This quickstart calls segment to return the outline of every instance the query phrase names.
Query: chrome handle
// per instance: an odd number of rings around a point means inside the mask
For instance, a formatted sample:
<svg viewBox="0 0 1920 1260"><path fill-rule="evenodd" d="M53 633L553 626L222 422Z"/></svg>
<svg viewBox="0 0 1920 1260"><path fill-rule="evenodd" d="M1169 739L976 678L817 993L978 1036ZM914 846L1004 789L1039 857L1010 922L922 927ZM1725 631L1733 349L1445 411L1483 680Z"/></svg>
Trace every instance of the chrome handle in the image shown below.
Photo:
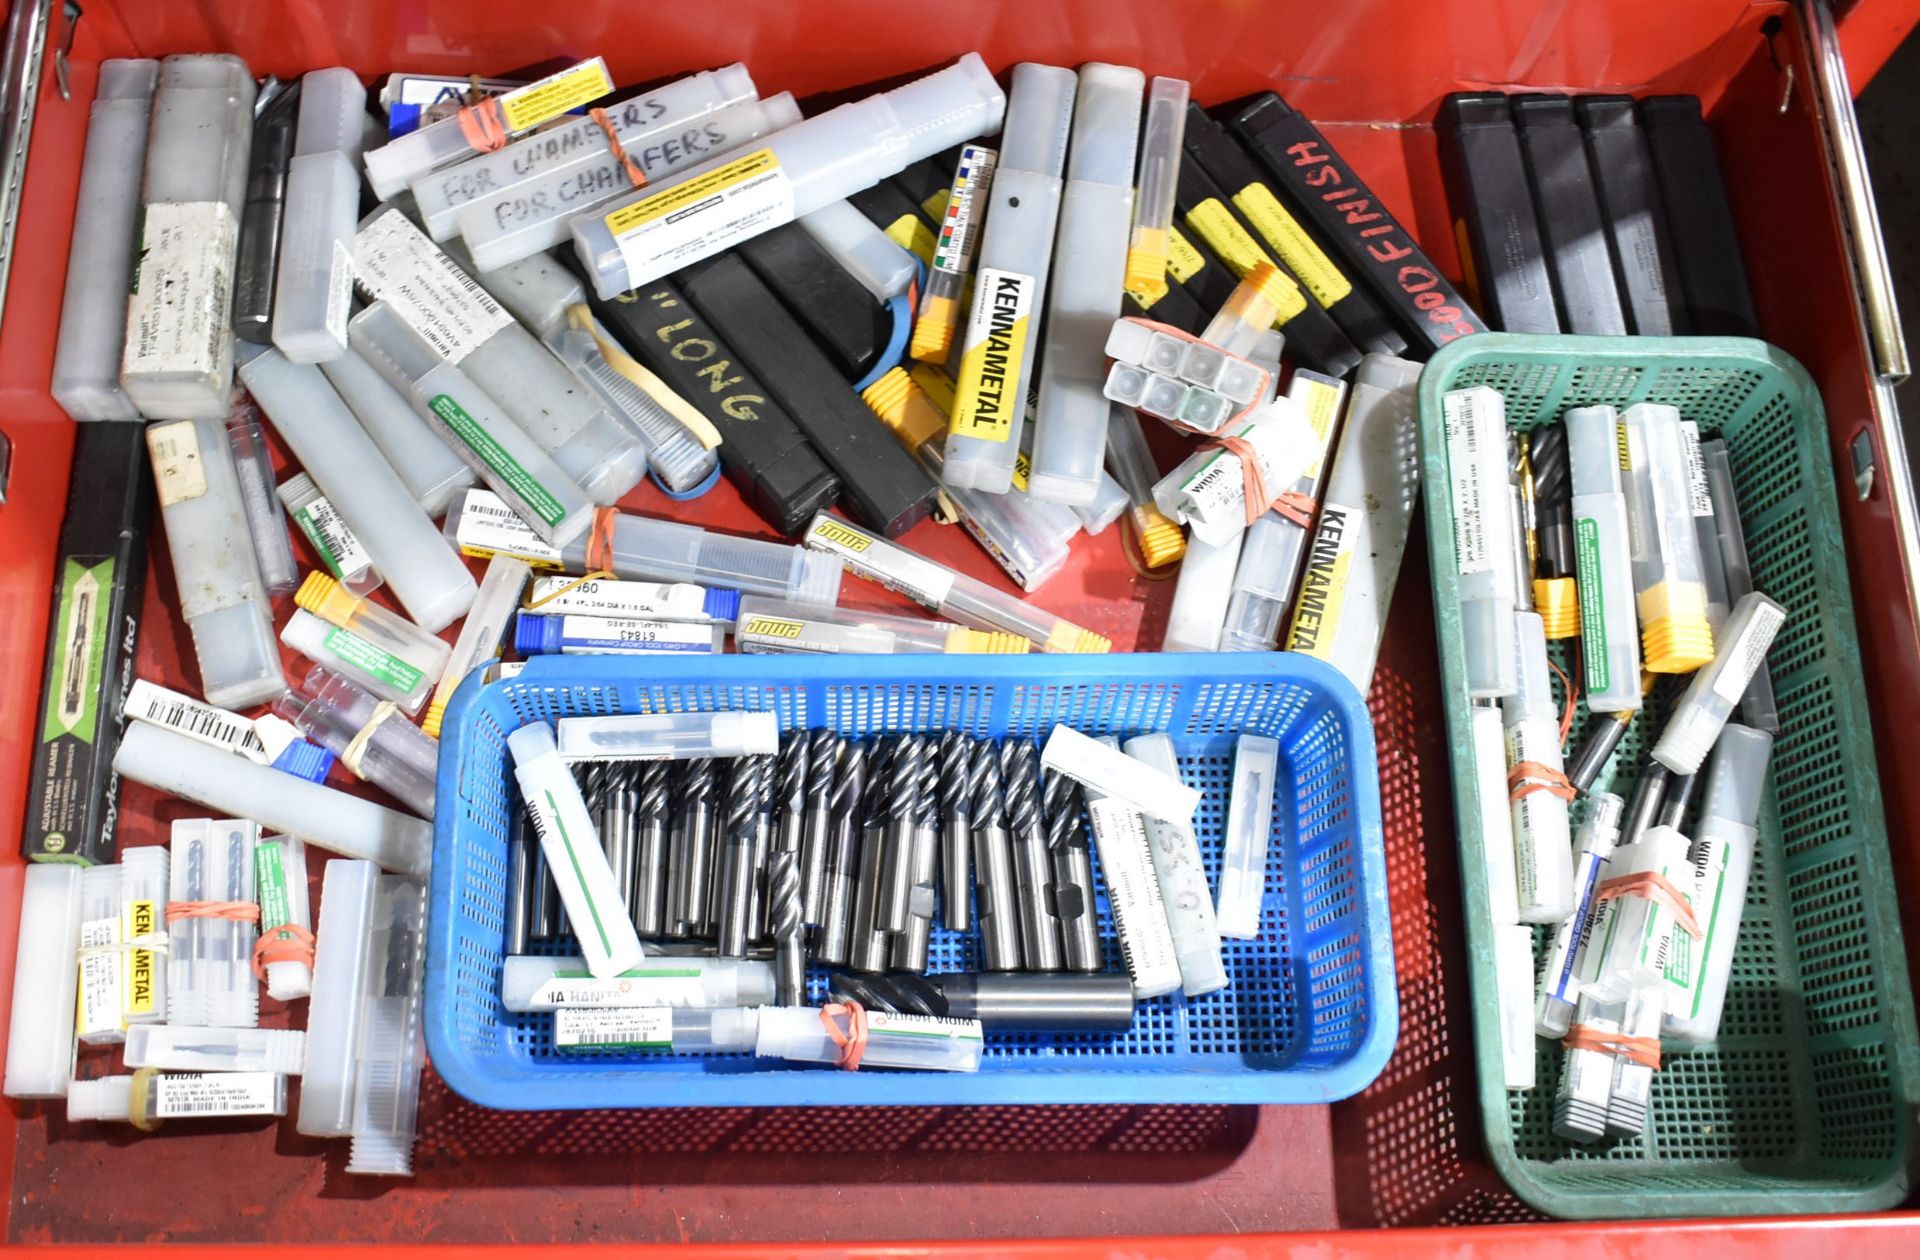
<svg viewBox="0 0 1920 1260"><path fill-rule="evenodd" d="M4 320L5 306L27 158L54 0L15 0L8 15L4 54L0 56L0 321Z"/></svg>
<svg viewBox="0 0 1920 1260"><path fill-rule="evenodd" d="M1796 9L1808 47L1814 108L1827 138L1828 156L1864 310L1867 331L1879 373L1898 382L1910 374L1910 363L1900 321L1886 249L1835 24L1827 0L1797 0Z"/></svg>

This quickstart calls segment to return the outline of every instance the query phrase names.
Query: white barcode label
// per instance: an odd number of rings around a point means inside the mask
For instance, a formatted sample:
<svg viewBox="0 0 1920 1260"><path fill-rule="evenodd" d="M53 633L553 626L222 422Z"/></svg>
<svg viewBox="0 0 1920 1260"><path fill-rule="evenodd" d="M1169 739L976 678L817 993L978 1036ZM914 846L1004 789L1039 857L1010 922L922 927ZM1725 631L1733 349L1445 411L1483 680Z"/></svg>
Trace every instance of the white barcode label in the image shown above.
<svg viewBox="0 0 1920 1260"><path fill-rule="evenodd" d="M571 653L634 654L685 653L713 653L716 630L711 624L640 619L602 617L568 614L561 619L561 651Z"/></svg>
<svg viewBox="0 0 1920 1260"><path fill-rule="evenodd" d="M1483 444L1493 441L1504 426L1503 407L1498 406L1499 395L1483 387L1446 393L1443 401L1458 572L1461 576L1494 570L1493 540L1489 538L1486 523L1486 495L1504 492L1504 487L1486 485ZM1490 415L1487 399L1496 402Z"/></svg>
<svg viewBox="0 0 1920 1260"><path fill-rule="evenodd" d="M120 920L116 917L91 920L82 923L79 943L82 949L99 948L104 952L85 955L79 959L77 1015L76 1029L78 1037L85 1038L122 1029L121 1012L122 971L125 956L120 950L108 948L121 941Z"/></svg>
<svg viewBox="0 0 1920 1260"><path fill-rule="evenodd" d="M374 300L386 300L447 362L457 365L500 330L513 324L512 317L398 210L390 210L359 231L354 244L353 265L358 282Z"/></svg>
<svg viewBox="0 0 1920 1260"><path fill-rule="evenodd" d="M225 1115L278 1115L284 1108L284 1079L271 1072L170 1073L157 1075L151 1083L155 1118Z"/></svg>
<svg viewBox="0 0 1920 1260"><path fill-rule="evenodd" d="M333 243L333 250L328 273L327 304L324 326L329 339L342 346L346 346L348 339L347 325L351 309L353 278L352 253L344 241L336 239Z"/></svg>
<svg viewBox="0 0 1920 1260"><path fill-rule="evenodd" d="M1772 642L1785 620L1785 612L1776 604L1768 600L1756 607L1740 640L1723 650L1729 658L1715 679L1713 689L1716 695L1730 703L1738 703L1743 697L1754 674L1765 667L1765 659Z"/></svg>
<svg viewBox="0 0 1920 1260"><path fill-rule="evenodd" d="M600 1009L697 1006L705 1004L705 989L699 969L663 964L659 966L648 964L614 977L596 978L583 971L573 970L558 973L535 990L528 1003L528 1010L538 1011L571 1008Z"/></svg>
<svg viewBox="0 0 1920 1260"><path fill-rule="evenodd" d="M671 1047L672 1011L665 1007L625 1009L558 1009L554 1019L554 1042L557 1049L663 1049Z"/></svg>
<svg viewBox="0 0 1920 1260"><path fill-rule="evenodd" d="M905 595L928 608L938 610L951 590L957 575L942 566L822 513L812 521L804 540L806 546L840 556L847 567L860 576Z"/></svg>
<svg viewBox="0 0 1920 1260"><path fill-rule="evenodd" d="M1153 871L1146 828L1140 812L1110 796L1088 802L1088 813L1125 964L1137 995L1149 996L1167 993L1180 987L1181 976L1159 880Z"/></svg>
<svg viewBox="0 0 1920 1260"><path fill-rule="evenodd" d="M456 542L463 553L483 557L499 554L521 559L529 564L560 568L562 563L560 550L542 541L505 501L489 490L468 490L456 530Z"/></svg>
<svg viewBox="0 0 1920 1260"><path fill-rule="evenodd" d="M336 578L347 580L361 577L371 565L371 560L363 545L326 497L318 496L295 512L296 521L319 553L324 565Z"/></svg>
<svg viewBox="0 0 1920 1260"><path fill-rule="evenodd" d="M542 614L583 614L593 616L653 619L671 621L710 621L705 609L708 592L704 587L688 583L662 583L595 579L585 581L565 576L548 576L537 579L527 603L528 610Z"/></svg>
<svg viewBox="0 0 1920 1260"><path fill-rule="evenodd" d="M1714 513L1700 445L1700 436L1697 422L1681 421L1689 480L1689 489L1693 517L1711 517Z"/></svg>
<svg viewBox="0 0 1920 1260"><path fill-rule="evenodd" d="M229 752L236 752L259 764L270 765L273 759L257 734L253 722L237 714L144 680L135 680L123 707L124 718L149 722Z"/></svg>

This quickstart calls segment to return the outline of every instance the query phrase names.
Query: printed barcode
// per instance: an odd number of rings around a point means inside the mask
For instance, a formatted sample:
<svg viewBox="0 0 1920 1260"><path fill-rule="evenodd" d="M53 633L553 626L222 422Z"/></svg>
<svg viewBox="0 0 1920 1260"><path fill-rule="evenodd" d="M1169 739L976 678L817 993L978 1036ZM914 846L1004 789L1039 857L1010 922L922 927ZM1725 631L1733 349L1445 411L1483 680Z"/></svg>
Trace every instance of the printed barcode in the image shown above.
<svg viewBox="0 0 1920 1260"><path fill-rule="evenodd" d="M264 750L251 728L221 713L181 700L148 709L148 718L156 723L189 735L230 748L259 747Z"/></svg>
<svg viewBox="0 0 1920 1260"><path fill-rule="evenodd" d="M637 1040L618 1032L607 1033L570 1033L561 1044L571 1046L614 1047L643 1048L666 1046L671 1043L657 1041Z"/></svg>
<svg viewBox="0 0 1920 1260"><path fill-rule="evenodd" d="M174 1101L169 1104L169 1110L174 1116L214 1112L224 1110L230 1105L226 1099L209 1099L201 1101Z"/></svg>

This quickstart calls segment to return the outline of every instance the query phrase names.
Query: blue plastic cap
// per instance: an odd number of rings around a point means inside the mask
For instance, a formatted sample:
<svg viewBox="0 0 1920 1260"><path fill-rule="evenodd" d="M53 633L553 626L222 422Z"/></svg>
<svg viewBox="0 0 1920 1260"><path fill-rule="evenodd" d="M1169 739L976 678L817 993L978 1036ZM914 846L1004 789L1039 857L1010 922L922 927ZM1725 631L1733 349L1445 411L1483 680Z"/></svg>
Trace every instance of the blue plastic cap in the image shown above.
<svg viewBox="0 0 1920 1260"><path fill-rule="evenodd" d="M305 740L295 740L287 746L273 764L275 768L315 784L324 783L335 761L335 755L326 749Z"/></svg>
<svg viewBox="0 0 1920 1260"><path fill-rule="evenodd" d="M522 611L518 616L515 633L515 649L523 655L554 653L560 651L562 632L562 617Z"/></svg>
<svg viewBox="0 0 1920 1260"><path fill-rule="evenodd" d="M719 589L708 589L704 603L704 612L714 621L734 622L738 620L738 613L741 596L739 590Z"/></svg>

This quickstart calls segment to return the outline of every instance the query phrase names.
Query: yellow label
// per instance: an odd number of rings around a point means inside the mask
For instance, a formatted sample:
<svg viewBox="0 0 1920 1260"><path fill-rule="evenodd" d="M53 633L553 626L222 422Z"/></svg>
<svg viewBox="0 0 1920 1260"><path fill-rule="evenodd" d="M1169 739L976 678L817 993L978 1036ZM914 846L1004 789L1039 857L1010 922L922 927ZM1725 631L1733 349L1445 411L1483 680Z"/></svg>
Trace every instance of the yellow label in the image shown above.
<svg viewBox="0 0 1920 1260"><path fill-rule="evenodd" d="M1616 423L1616 440L1620 470L1624 472L1631 472L1633 465L1631 455L1631 441L1628 428L1624 423Z"/></svg>
<svg viewBox="0 0 1920 1260"><path fill-rule="evenodd" d="M1169 226L1168 233L1169 254L1168 259L1168 270L1175 280L1183 283L1202 269L1206 261L1196 247L1181 234L1177 228Z"/></svg>
<svg viewBox="0 0 1920 1260"><path fill-rule="evenodd" d="M899 215L885 230L885 234L897 244L912 253L924 263L931 264L936 242L933 232L919 216L914 214Z"/></svg>
<svg viewBox="0 0 1920 1260"><path fill-rule="evenodd" d="M1341 391L1333 385L1295 375L1295 382L1306 387L1304 397L1297 397L1307 415L1318 441L1318 453L1302 476L1303 480L1316 479L1320 474L1329 444L1330 434L1336 419Z"/></svg>
<svg viewBox="0 0 1920 1260"><path fill-rule="evenodd" d="M123 1002L124 1013L128 1015L151 1014L155 1009L155 954L147 949L130 950ZM151 900L135 900L126 909L126 939L133 940L150 935L158 931L159 919L156 903Z"/></svg>
<svg viewBox="0 0 1920 1260"><path fill-rule="evenodd" d="M1233 196L1234 204L1323 307L1329 307L1352 293L1352 285L1265 185L1254 183L1246 186Z"/></svg>
<svg viewBox="0 0 1920 1260"><path fill-rule="evenodd" d="M615 86L603 60L598 57L503 95L499 102L505 128L510 132L525 130L557 117L612 92Z"/></svg>
<svg viewBox="0 0 1920 1260"><path fill-rule="evenodd" d="M1197 205L1185 216L1186 222L1233 273L1236 278L1244 278L1258 262L1269 261L1263 249L1240 225L1226 205L1216 198L1208 198Z"/></svg>
<svg viewBox="0 0 1920 1260"><path fill-rule="evenodd" d="M1332 659L1332 642L1338 631L1351 566L1351 510L1335 503L1322 506L1295 607L1286 648L1325 660Z"/></svg>
<svg viewBox="0 0 1920 1260"><path fill-rule="evenodd" d="M983 267L979 274L974 302L967 327L953 410L950 417L949 434L1002 443L1010 439L1017 410L1023 403L1020 392L1036 285L1032 276Z"/></svg>
<svg viewBox="0 0 1920 1260"><path fill-rule="evenodd" d="M946 212L951 193L950 187L937 191L920 204L922 209L930 219L936 222L942 221Z"/></svg>
<svg viewBox="0 0 1920 1260"><path fill-rule="evenodd" d="M804 630L804 623L799 621L762 615L757 615L747 619L740 629L741 635L790 640L799 640Z"/></svg>
<svg viewBox="0 0 1920 1260"><path fill-rule="evenodd" d="M1283 273L1276 271L1275 278L1279 283L1267 287L1264 291L1271 296L1277 289L1280 300L1275 306L1274 324L1283 325L1297 316L1308 308L1309 299L1296 283Z"/></svg>
<svg viewBox="0 0 1920 1260"><path fill-rule="evenodd" d="M702 175L658 192L607 214L603 219L611 233L617 236L691 206L736 185L778 169L780 164L772 150L764 148L738 158Z"/></svg>
<svg viewBox="0 0 1920 1260"><path fill-rule="evenodd" d="M847 527L829 517L822 516L816 518L810 530L810 534L853 552L865 552L874 540L862 532Z"/></svg>
<svg viewBox="0 0 1920 1260"><path fill-rule="evenodd" d="M1027 452L1023 451L1016 458L1012 478L1012 486L1014 490L1024 492L1028 489L1031 466L1031 459Z"/></svg>

